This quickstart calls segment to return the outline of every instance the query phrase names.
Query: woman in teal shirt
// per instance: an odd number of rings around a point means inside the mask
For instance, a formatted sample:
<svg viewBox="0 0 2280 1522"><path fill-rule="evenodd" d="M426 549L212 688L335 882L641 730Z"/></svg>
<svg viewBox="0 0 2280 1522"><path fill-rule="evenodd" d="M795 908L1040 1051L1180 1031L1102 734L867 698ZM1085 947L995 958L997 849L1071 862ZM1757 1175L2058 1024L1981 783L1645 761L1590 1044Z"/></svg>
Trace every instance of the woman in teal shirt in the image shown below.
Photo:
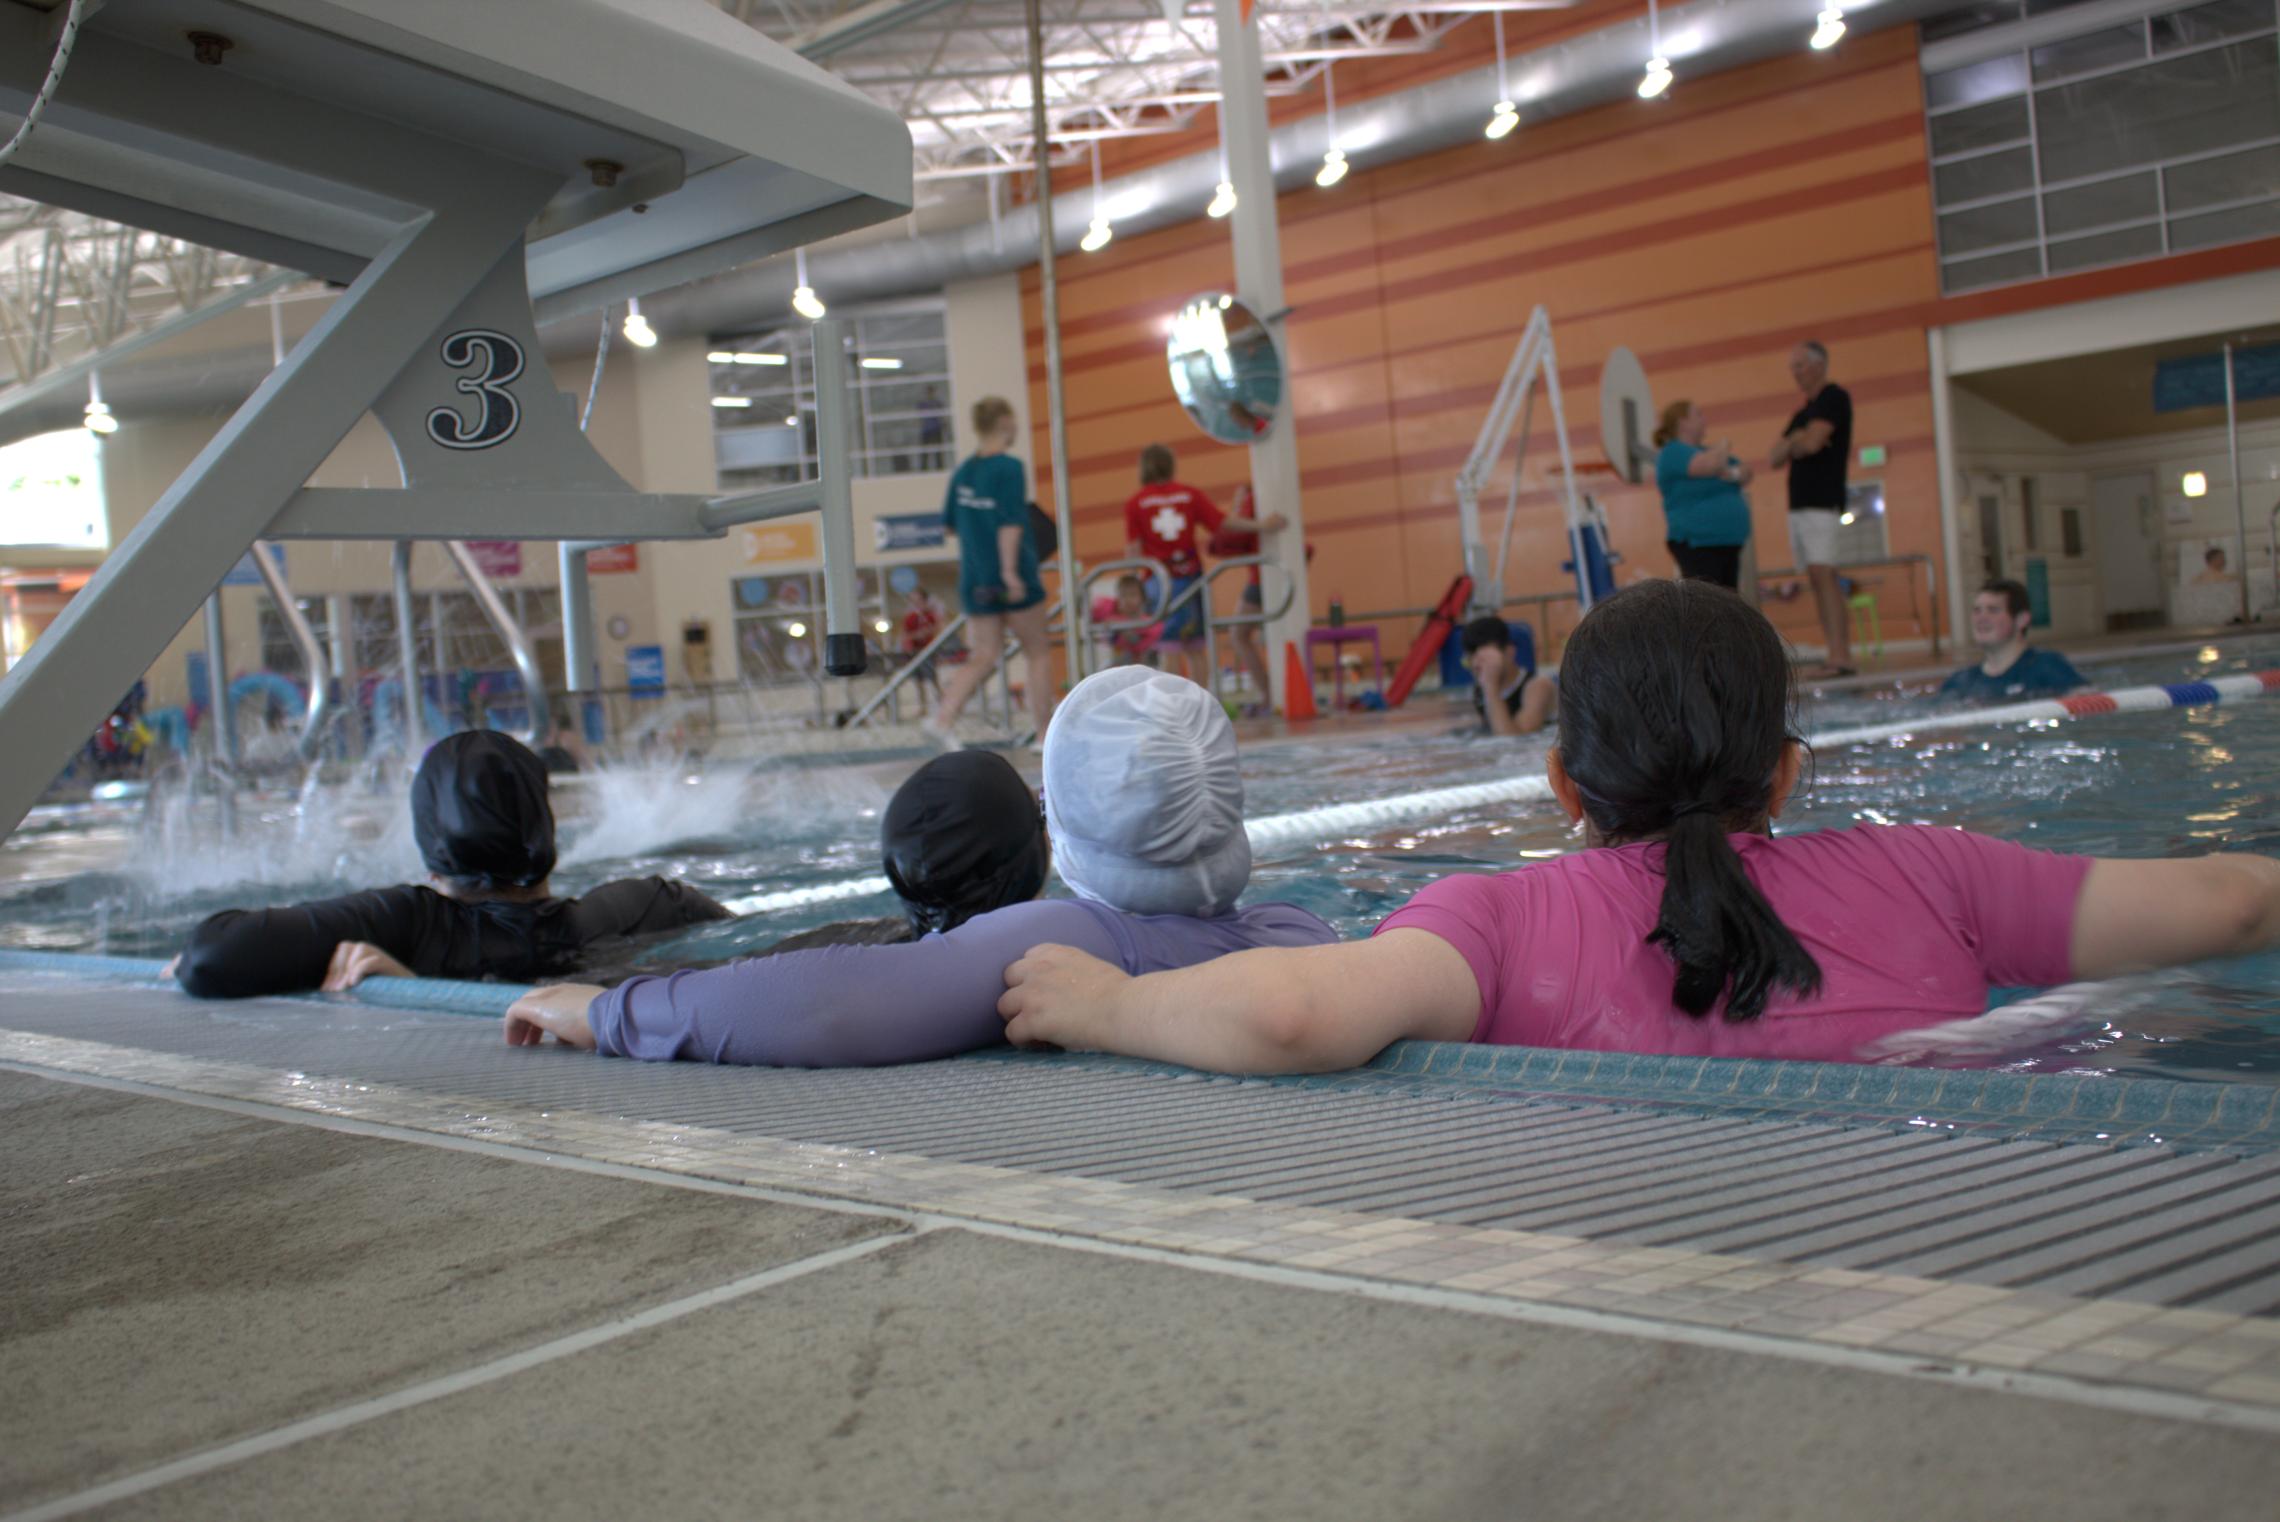
<svg viewBox="0 0 2280 1522"><path fill-rule="evenodd" d="M1037 548L1029 530L1029 512L1023 470L1011 451L1019 433L1012 405L999 397L985 397L972 408L978 449L952 473L942 516L960 546L960 599L968 620L969 659L948 680L936 713L920 726L936 743L951 750L959 747L952 728L962 708L995 668L1005 651L1009 624L1028 661L1027 697L1034 727L1021 743L1034 746L1041 741L1055 704L1047 616Z"/></svg>
<svg viewBox="0 0 2280 1522"><path fill-rule="evenodd" d="M1738 591L1741 553L1750 536L1750 509L1742 489L1752 477L1749 468L1727 450L1706 449L1707 418L1690 400L1679 400L1665 409L1653 441L1659 448L1655 469L1666 516L1666 544L1683 579L1707 580Z"/></svg>

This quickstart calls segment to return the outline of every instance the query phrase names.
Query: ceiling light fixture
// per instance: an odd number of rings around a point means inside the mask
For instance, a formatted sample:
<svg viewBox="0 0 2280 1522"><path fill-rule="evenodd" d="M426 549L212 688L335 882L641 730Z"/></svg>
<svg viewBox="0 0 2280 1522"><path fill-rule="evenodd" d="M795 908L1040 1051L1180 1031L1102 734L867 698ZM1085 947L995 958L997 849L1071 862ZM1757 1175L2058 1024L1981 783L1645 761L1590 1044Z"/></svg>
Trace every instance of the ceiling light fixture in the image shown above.
<svg viewBox="0 0 2280 1522"><path fill-rule="evenodd" d="M98 435L108 435L118 430L119 422L102 398L98 374L89 372L89 397L83 416L83 426L89 431Z"/></svg>
<svg viewBox="0 0 2280 1522"><path fill-rule="evenodd" d="M658 343L658 336L641 312L637 298L628 301L628 310L622 326L623 335L628 342L636 347L645 349L653 347Z"/></svg>
<svg viewBox="0 0 2280 1522"><path fill-rule="evenodd" d="M1845 34L1846 28L1843 12L1837 5L1832 4L1818 14L1818 25L1810 40L1810 47L1815 50L1826 50L1834 46Z"/></svg>
<svg viewBox="0 0 2280 1522"><path fill-rule="evenodd" d="M1113 237L1113 230L1103 206L1099 139L1095 138L1091 144L1093 187L1093 205L1091 223L1079 245L1082 251L1092 253L1106 247Z"/></svg>
<svg viewBox="0 0 2280 1522"><path fill-rule="evenodd" d="M1334 187L1347 175L1349 166L1345 155L1337 145L1336 109L1333 66L1326 63L1323 70L1325 93L1326 134L1327 145L1322 166L1315 177L1318 187L1326 189Z"/></svg>
<svg viewBox="0 0 2280 1522"><path fill-rule="evenodd" d="M1491 13L1494 24L1497 65L1498 98L1490 121L1485 128L1485 136L1492 141L1505 137L1520 124L1516 105L1511 98L1507 75L1506 49L1502 11Z"/></svg>
<svg viewBox="0 0 2280 1522"><path fill-rule="evenodd" d="M826 314L827 309L808 281L804 248L795 249L795 265L796 287L791 303L793 310L799 315L811 321L821 320Z"/></svg>
<svg viewBox="0 0 2280 1522"><path fill-rule="evenodd" d="M1656 0L1648 0L1648 14L1650 57L1646 64L1644 74L1637 88L1637 95L1643 99L1652 99L1660 96L1668 90L1674 78L1670 63L1662 54L1659 33L1659 10Z"/></svg>

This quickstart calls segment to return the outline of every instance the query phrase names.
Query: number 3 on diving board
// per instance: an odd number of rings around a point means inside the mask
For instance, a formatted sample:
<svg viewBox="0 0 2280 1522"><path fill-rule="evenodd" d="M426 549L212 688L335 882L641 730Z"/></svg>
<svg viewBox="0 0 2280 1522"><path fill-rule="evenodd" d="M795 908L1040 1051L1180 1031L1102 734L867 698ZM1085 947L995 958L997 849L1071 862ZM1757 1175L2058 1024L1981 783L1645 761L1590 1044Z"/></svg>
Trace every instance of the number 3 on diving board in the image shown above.
<svg viewBox="0 0 2280 1522"><path fill-rule="evenodd" d="M472 427L456 407L436 406L427 417L426 430L432 441L448 449L471 450L490 448L512 437L519 423L519 403L507 386L523 374L525 358L521 344L507 335L493 330L471 329L449 334L440 347L441 360L452 369L472 372L456 379L456 391L474 398L478 409Z"/></svg>

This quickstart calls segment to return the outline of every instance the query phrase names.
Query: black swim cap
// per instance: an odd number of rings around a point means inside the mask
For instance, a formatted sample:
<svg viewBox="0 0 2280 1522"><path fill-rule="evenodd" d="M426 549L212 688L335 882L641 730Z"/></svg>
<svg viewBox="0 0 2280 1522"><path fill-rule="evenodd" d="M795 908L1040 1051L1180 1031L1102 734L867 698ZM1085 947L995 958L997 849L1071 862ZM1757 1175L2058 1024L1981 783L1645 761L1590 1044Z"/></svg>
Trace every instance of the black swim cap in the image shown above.
<svg viewBox="0 0 2280 1522"><path fill-rule="evenodd" d="M530 887L546 881L556 862L555 828L544 765L527 747L503 733L479 730L451 734L429 749L411 785L414 834L426 867L436 876L486 887Z"/></svg>
<svg viewBox="0 0 2280 1522"><path fill-rule="evenodd" d="M932 758L900 786L887 807L882 825L883 870L902 901L910 924L920 933L950 930L976 915L1036 897L1045 884L1048 858L1041 810L1035 792L1008 761L991 751L961 750Z"/></svg>

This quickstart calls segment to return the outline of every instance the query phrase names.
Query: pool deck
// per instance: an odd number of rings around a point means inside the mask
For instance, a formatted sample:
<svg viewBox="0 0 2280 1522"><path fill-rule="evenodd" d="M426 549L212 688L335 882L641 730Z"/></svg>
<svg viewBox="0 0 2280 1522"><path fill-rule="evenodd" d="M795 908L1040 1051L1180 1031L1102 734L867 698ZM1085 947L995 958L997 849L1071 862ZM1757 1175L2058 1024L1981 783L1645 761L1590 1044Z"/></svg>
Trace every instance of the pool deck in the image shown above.
<svg viewBox="0 0 2280 1522"><path fill-rule="evenodd" d="M1425 1060L1331 1083L1257 1084L1085 1059L1000 1056L854 1074L664 1067L504 1047L489 1021L315 999L207 1006L148 985L0 970L0 1268L12 1289L0 1331L0 1518L64 1516L614 1517L1732 1517L2269 1518L2280 1470L2280 1156L2259 1145L2095 1142L1881 1123L1878 1117L1655 1101L1641 1074L1518 1068L1461 1082ZM2026 1092L2013 1120L2065 1108Z"/></svg>

